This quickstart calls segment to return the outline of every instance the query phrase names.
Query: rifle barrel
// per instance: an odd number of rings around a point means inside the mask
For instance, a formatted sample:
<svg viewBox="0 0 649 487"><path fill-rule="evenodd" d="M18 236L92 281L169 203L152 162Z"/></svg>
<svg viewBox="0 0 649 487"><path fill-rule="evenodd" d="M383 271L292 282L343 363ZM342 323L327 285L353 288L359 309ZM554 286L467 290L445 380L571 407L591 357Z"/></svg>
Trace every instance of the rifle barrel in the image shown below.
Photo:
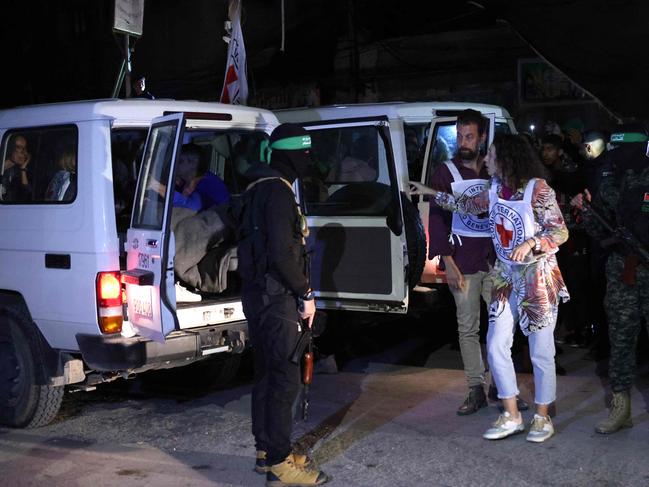
<svg viewBox="0 0 649 487"><path fill-rule="evenodd" d="M586 200L584 198L583 203L584 209L596 219L604 228L607 231L628 247L633 252L637 254L645 263L649 263L649 252L641 241L627 228L620 225L615 226L607 219Z"/></svg>

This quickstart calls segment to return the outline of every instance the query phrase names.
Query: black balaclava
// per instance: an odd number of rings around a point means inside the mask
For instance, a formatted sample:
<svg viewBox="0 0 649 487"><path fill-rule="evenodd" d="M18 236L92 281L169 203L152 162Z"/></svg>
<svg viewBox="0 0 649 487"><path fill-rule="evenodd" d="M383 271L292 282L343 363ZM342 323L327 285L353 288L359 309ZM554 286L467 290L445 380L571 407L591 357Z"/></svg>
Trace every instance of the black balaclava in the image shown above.
<svg viewBox="0 0 649 487"><path fill-rule="evenodd" d="M311 147L311 139L307 131L300 125L289 123L284 123L275 128L270 137L269 145L270 153L270 167L281 173L292 183L295 179L305 177L308 173L310 162L310 156L309 151Z"/></svg>

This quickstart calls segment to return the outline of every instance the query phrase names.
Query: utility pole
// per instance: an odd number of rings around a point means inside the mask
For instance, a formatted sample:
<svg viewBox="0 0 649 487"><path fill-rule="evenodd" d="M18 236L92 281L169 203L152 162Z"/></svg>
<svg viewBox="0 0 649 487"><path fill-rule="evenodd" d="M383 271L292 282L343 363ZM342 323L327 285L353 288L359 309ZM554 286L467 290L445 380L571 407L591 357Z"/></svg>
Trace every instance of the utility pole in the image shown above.
<svg viewBox="0 0 649 487"><path fill-rule="evenodd" d="M348 10L348 27L351 44L350 71L352 82L352 95L354 103L358 103L359 99L359 93L360 79L359 72L360 68L359 63L359 50L356 25L355 0L347 0Z"/></svg>
<svg viewBox="0 0 649 487"><path fill-rule="evenodd" d="M132 71L131 58L132 49L130 45L130 37L138 38L142 36L144 7L144 0L114 0L114 16L113 33L124 35L123 57L120 69L113 88L112 95L113 98L118 97L123 83L125 83L125 98L131 97L131 75Z"/></svg>

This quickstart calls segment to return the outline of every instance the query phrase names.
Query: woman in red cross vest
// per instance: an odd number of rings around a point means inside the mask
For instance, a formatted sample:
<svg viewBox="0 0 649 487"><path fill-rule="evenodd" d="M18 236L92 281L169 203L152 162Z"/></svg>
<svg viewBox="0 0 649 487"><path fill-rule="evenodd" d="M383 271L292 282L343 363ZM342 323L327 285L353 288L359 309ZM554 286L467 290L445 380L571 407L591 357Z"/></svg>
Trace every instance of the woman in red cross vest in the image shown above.
<svg viewBox="0 0 649 487"><path fill-rule="evenodd" d="M515 399L519 393L511 353L514 331L517 324L528 338L534 373L536 412L526 439L533 442L544 442L555 433L548 412L549 405L556 400L556 383L554 333L559 302L568 300L569 296L555 257L558 247L568 239L568 232L553 191L543 178L544 169L537 155L525 138L515 135L497 135L486 156L485 163L491 177L487 189L480 194L456 199L451 195L411 182L411 194L429 194L434 196L434 202L446 210L474 214L489 212L489 228L498 259L492 271L494 284L489 312L489 329L487 337L488 361L505 410L496 421L482 436L487 439L500 439L526 430Z"/></svg>

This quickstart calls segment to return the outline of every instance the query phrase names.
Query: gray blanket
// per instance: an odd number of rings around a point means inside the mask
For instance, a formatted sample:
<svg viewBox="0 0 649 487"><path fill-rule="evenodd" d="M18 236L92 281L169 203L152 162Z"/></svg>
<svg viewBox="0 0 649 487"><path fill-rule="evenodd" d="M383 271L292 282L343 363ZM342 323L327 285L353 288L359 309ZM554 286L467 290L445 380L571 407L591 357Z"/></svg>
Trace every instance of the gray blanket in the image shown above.
<svg viewBox="0 0 649 487"><path fill-rule="evenodd" d="M174 264L174 269L179 279L189 286L204 292L218 293L223 291L227 286L227 271L236 269L236 247L228 244L230 231L223 222L216 209L209 209L197 213L185 208L174 208L171 217L171 227L175 237L176 250Z"/></svg>

